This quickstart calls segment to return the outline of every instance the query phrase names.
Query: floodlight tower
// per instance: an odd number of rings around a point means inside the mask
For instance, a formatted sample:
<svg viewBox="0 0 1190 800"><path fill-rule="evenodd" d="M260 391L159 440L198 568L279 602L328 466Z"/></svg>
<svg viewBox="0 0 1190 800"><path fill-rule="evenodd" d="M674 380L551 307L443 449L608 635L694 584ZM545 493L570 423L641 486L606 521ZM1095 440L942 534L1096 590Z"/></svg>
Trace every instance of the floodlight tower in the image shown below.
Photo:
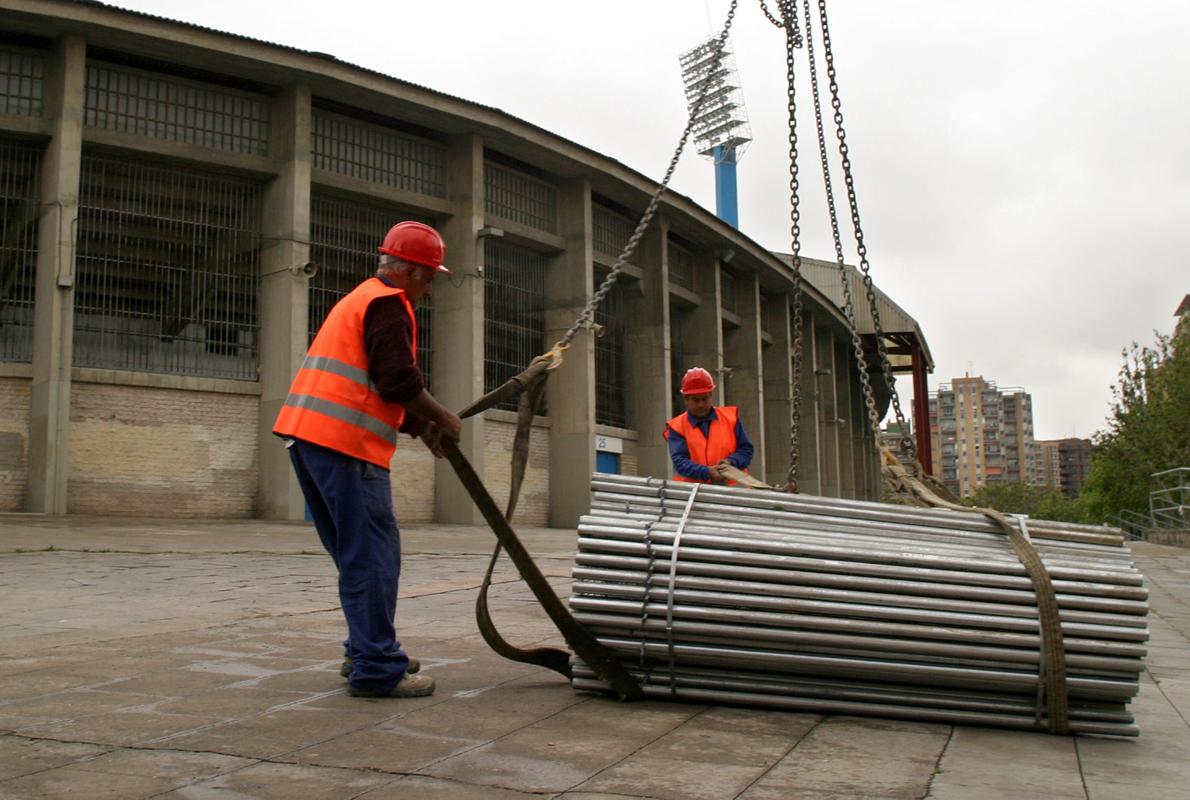
<svg viewBox="0 0 1190 800"><path fill-rule="evenodd" d="M738 227L738 207L736 165L744 147L751 139L746 110L729 41L725 41L721 58L716 60L718 37L712 37L679 56L688 108L692 113L701 95L703 100L694 119L692 132L700 153L713 159L715 166L716 200L716 215L734 227Z"/></svg>

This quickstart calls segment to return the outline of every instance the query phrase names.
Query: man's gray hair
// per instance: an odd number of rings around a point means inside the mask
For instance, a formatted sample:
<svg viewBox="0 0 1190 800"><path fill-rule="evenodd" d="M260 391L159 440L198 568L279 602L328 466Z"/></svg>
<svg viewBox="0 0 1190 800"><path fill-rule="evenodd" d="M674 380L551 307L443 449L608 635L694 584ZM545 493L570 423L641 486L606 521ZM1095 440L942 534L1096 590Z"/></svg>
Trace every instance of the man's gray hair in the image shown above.
<svg viewBox="0 0 1190 800"><path fill-rule="evenodd" d="M395 272L406 266L414 266L413 262L394 256L387 254L381 254L378 261L377 272Z"/></svg>

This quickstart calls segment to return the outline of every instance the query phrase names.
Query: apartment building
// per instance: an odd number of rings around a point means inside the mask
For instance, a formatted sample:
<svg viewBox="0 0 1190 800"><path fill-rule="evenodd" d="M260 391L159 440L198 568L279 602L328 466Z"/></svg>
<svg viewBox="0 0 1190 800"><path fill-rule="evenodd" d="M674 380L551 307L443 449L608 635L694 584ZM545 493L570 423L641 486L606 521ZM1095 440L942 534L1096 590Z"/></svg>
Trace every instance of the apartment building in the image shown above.
<svg viewBox="0 0 1190 800"><path fill-rule="evenodd" d="M1036 442L1041 470L1040 484L1058 490L1071 499L1078 496L1086 479L1093 453L1092 443L1088 439L1076 438L1066 438L1057 440L1041 440Z"/></svg>
<svg viewBox="0 0 1190 800"><path fill-rule="evenodd" d="M969 496L986 483L1015 481L1033 483L1041 482L1040 464L1034 446L1031 396L1021 388L998 389L996 382L968 375L940 385L938 390L930 395L929 412L933 474L959 496Z"/></svg>

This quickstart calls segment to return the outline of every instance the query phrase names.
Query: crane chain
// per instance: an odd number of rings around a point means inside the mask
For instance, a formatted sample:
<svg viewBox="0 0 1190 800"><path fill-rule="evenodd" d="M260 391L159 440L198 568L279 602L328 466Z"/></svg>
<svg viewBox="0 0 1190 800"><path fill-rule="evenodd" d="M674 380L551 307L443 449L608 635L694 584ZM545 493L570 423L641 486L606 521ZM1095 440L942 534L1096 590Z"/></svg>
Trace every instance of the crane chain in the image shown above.
<svg viewBox="0 0 1190 800"><path fill-rule="evenodd" d="M913 464L917 464L916 444L909 435L892 371L880 321L860 217L846 136L832 48L825 0L817 0L823 37L823 50L827 71L832 108L851 216L855 234L863 284L871 311L880 366L887 386L900 432L899 446Z"/></svg>
<svg viewBox="0 0 1190 800"><path fill-rule="evenodd" d="M570 344L581 329L592 324L595 311L612 288L629 259L635 251L653 217L666 190L690 136L696 119L711 87L711 82L706 82L690 110L687 123L661 182L653 194L640 220L608 274L569 329L554 345L552 352L558 355L569 348ZM718 66L724 55L726 42L738 7L738 0L732 0L725 23L716 40L713 68Z"/></svg>
<svg viewBox="0 0 1190 800"><path fill-rule="evenodd" d="M846 268L837 208L834 195L823 117L812 26L811 0L804 0L803 5L806 45L820 159L835 253L844 295L844 311L848 324L852 347L868 419L874 440L878 440L880 417L871 385L861 337L859 331L850 280Z"/></svg>
<svg viewBox="0 0 1190 800"><path fill-rule="evenodd" d="M772 23L785 31L786 49L788 115L789 121L789 162L791 210L790 215L792 290L792 364L789 466L787 476L787 489L792 492L798 491L798 475L800 463L800 439L802 395L802 375L804 358L803 281L801 268L800 239L800 180L798 162L798 140L796 106L795 49L802 47L802 36L798 25L795 0L776 0L781 17L779 23L768 10L764 0L760 0L761 8Z"/></svg>

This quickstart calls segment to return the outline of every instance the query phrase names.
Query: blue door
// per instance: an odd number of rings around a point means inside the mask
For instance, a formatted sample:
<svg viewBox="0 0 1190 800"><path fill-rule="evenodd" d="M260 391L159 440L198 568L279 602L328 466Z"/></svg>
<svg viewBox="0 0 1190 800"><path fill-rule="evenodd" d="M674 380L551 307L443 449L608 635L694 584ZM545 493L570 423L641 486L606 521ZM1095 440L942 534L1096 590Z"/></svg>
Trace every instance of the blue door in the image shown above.
<svg viewBox="0 0 1190 800"><path fill-rule="evenodd" d="M596 468L597 472L613 474L620 474L620 454L616 453L597 451Z"/></svg>

